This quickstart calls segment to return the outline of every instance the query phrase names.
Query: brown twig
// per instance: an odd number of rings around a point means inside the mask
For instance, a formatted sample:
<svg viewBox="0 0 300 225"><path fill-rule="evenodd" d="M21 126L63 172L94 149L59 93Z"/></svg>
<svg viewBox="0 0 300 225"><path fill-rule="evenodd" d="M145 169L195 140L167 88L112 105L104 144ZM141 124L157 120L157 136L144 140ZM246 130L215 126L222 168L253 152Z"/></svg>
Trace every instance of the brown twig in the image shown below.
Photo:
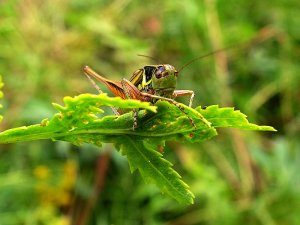
<svg viewBox="0 0 300 225"><path fill-rule="evenodd" d="M79 210L73 210L71 225L83 225L87 224L88 220L93 209L102 191L104 186L107 173L109 167L110 157L111 153L108 151L99 156L96 162L95 173L96 174L94 182L94 192L87 201L82 203L82 206L77 200L77 203L75 203L75 207L79 207L81 209Z"/></svg>

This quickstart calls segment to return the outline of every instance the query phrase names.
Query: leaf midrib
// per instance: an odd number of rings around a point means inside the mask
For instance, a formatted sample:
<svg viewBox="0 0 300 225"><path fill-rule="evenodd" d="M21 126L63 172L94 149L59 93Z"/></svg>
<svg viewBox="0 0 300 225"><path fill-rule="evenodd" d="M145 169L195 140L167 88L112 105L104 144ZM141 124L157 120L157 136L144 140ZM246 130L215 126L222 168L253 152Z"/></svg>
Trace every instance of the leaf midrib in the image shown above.
<svg viewBox="0 0 300 225"><path fill-rule="evenodd" d="M165 177L161 171L156 168L151 162L151 160L146 157L139 149L135 143L129 136L125 135L125 139L126 137L128 141L129 139L129 141L140 154L144 159L147 163L149 163L152 168L169 184L169 186L173 188L173 189L176 193L180 193L180 194L184 200L187 197L179 190ZM177 178L180 179L180 177Z"/></svg>

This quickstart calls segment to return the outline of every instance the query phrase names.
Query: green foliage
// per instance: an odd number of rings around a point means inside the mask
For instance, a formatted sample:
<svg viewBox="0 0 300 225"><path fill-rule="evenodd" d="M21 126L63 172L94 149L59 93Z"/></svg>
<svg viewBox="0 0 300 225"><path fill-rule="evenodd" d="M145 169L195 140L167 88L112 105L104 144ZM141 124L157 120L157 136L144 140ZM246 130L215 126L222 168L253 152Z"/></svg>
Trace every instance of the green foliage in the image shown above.
<svg viewBox="0 0 300 225"><path fill-rule="evenodd" d="M155 187L144 183L140 176L132 176L128 167L128 160L112 150L106 172L94 170L105 153L110 152L111 145L103 145L103 152L92 145L75 146L65 142L39 141L11 144L0 144L0 216L2 224L11 225L30 224L35 225L72 224L70 213L74 209L74 214L81 218L88 217L80 224L99 224L150 225L154 224L253 225L280 225L285 224L298 225L300 208L299 169L300 141L299 137L300 105L300 69L299 58L300 28L299 0L279 1L242 0L238 2L230 0L206 1L188 0L116 1L62 1L58 0L28 1L9 0L0 2L0 73L5 83L5 99L0 100L6 109L0 111L5 118L0 125L0 130L33 124L56 113L48 102L58 102L66 95L74 96L80 93L93 92L92 88L81 72L82 65L87 64L110 79L129 78L134 70L153 63L169 63L178 69L191 59L224 47L237 44L235 48L194 62L180 71L177 89L195 90L194 105L207 105L232 106L244 113L255 123L272 125L278 129L277 133L257 132L246 132L235 129L219 129L220 135L212 140L193 144L167 142L163 156L174 164L174 169L183 176L195 196L195 204L190 206L175 204L173 199L163 196ZM64 173L61 169L66 163L70 158L79 168L73 177L76 181L70 192L71 198L68 204L62 205L57 201L49 201L48 196L56 196L57 200L65 198L57 196L56 181ZM32 172L41 166L47 167L52 175L39 181L48 183L53 192L44 192L41 198L36 189L37 177ZM94 192L95 183L100 173L103 178L101 189ZM254 37L256 41L244 46L239 44ZM157 60L152 60L137 56L137 54L149 55ZM81 203L91 200L97 203L93 206ZM81 201L74 201L79 195Z"/></svg>
<svg viewBox="0 0 300 225"><path fill-rule="evenodd" d="M200 142L211 138L217 134L215 127L230 127L241 128L251 130L258 130L275 131L272 127L255 125L248 122L243 114L230 108L220 108L216 106L207 107L204 111L200 106L196 110L182 105L187 114L182 113L180 109L176 106L164 101L159 101L156 106L152 106L147 102L140 102L136 100L123 100L120 98L111 98L104 94L97 95L83 94L74 98L68 97L64 98L65 106L53 104L58 111L50 120L44 119L40 124L7 130L0 133L0 144L43 139L61 140L70 142L76 145L84 143L90 143L101 147L103 142L114 143L117 149L121 151L123 155L127 156L130 166L132 172L138 169L146 182L154 183L160 188L162 192L166 193L182 203L192 203L194 196L189 190L187 185L180 179L180 175L171 168L172 164L166 160L162 158L162 154L158 152L158 146L164 146L166 140L175 140L185 142ZM120 116L111 116L99 117L104 111L98 108L102 106L112 106L122 108L129 108L144 109L139 112L139 126L136 130L132 131L132 113L130 112ZM193 120L196 127L192 126L187 115Z"/></svg>
<svg viewBox="0 0 300 225"><path fill-rule="evenodd" d="M1 91L1 87L2 88L4 84L3 85L1 74L0 76L0 99L3 98L3 92ZM0 114L0 124L3 118L2 114L1 116ZM2 106L0 103L0 108L1 110Z"/></svg>

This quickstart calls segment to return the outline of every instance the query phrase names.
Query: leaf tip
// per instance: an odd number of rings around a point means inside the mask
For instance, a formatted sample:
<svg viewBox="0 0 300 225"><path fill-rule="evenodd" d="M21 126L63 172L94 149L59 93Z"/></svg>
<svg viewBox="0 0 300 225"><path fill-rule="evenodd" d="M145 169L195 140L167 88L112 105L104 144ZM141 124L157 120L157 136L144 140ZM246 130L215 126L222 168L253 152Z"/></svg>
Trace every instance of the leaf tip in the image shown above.
<svg viewBox="0 0 300 225"><path fill-rule="evenodd" d="M40 122L40 124L43 128L44 127L49 125L49 121L48 118L46 118L44 119Z"/></svg>
<svg viewBox="0 0 300 225"><path fill-rule="evenodd" d="M52 106L59 111L63 111L64 107L56 103L52 103Z"/></svg>
<svg viewBox="0 0 300 225"><path fill-rule="evenodd" d="M155 113L157 113L157 106L149 106L149 110Z"/></svg>
<svg viewBox="0 0 300 225"><path fill-rule="evenodd" d="M260 126L260 130L264 131L268 131L277 132L277 131L274 127L270 126Z"/></svg>

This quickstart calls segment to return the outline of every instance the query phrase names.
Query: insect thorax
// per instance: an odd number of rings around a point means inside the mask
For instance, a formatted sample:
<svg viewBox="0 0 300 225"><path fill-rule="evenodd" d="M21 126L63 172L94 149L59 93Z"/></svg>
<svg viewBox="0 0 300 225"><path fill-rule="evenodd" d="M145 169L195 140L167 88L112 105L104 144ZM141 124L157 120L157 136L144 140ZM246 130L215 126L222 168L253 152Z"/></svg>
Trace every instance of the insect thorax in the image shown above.
<svg viewBox="0 0 300 225"><path fill-rule="evenodd" d="M157 69L157 66L144 66L143 71L144 71L142 77L143 75L143 77L138 87L139 90L148 92L151 88L152 90L152 78L155 73Z"/></svg>

